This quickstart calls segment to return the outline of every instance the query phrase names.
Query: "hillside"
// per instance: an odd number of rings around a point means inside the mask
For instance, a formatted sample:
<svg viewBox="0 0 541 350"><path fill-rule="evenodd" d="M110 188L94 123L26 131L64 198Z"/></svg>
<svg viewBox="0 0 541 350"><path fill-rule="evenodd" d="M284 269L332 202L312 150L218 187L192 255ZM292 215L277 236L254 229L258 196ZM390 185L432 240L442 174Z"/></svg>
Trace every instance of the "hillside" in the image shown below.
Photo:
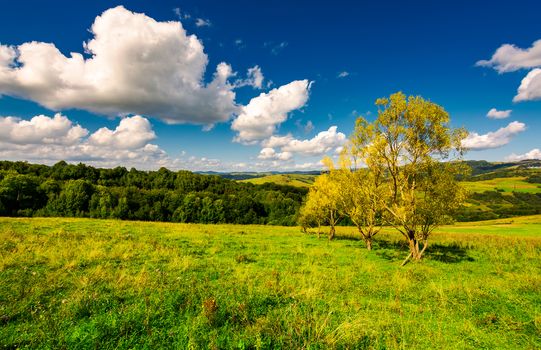
<svg viewBox="0 0 541 350"><path fill-rule="evenodd" d="M312 185L317 175L300 174L296 174L274 174L242 180L239 182L246 182L259 185L266 183L272 183L280 185L286 185L298 187L308 187Z"/></svg>
<svg viewBox="0 0 541 350"><path fill-rule="evenodd" d="M398 234L388 230L377 235L373 252L367 252L353 227L339 227L337 240L331 242L301 233L297 227L155 223L108 220L55 218L0 218L0 315L0 348L114 348L118 349L141 348L337 349L346 348L373 349L433 348L444 349L532 349L541 347L539 309L541 302L541 216L444 227L436 232L422 262L399 267L407 250Z"/></svg>

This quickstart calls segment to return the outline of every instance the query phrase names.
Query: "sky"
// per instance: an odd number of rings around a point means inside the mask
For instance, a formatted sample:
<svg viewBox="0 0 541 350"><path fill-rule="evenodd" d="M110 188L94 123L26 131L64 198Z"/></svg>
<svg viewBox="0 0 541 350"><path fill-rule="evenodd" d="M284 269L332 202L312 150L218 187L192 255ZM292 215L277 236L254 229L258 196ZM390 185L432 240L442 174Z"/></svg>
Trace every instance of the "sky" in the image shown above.
<svg viewBox="0 0 541 350"><path fill-rule="evenodd" d="M541 158L541 50L540 1L515 1L504 6L494 1L318 1L79 1L20 1L3 3L0 13L0 159L52 164L62 160L104 167L122 166L143 169L169 168L202 171L283 171L320 169L323 155L336 156L348 138L359 115L373 121L377 115L374 100L401 91L408 95L420 95L446 108L453 127L464 127L471 133L463 144L470 149L466 159L501 161Z"/></svg>

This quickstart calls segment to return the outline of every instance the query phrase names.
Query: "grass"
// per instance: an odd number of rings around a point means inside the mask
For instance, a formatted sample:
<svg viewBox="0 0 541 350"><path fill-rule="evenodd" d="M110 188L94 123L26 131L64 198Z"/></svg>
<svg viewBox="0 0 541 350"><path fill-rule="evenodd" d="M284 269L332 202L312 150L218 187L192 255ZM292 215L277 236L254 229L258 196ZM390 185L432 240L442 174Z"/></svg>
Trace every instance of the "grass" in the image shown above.
<svg viewBox="0 0 541 350"><path fill-rule="evenodd" d="M239 180L242 182L249 182L255 184L273 183L281 185L287 185L299 187L310 187L313 183L317 175L299 174L274 174L261 177L243 180Z"/></svg>
<svg viewBox="0 0 541 350"><path fill-rule="evenodd" d="M461 182L465 188L472 192L479 192L499 190L505 193L518 192L537 193L541 193L541 185L533 183L529 183L525 181L526 177L505 177L503 178L497 178L488 180L478 181L467 181Z"/></svg>
<svg viewBox="0 0 541 350"><path fill-rule="evenodd" d="M407 251L398 235L388 230L379 235L373 252L366 251L351 227L339 227L337 240L331 242L301 233L296 227L174 224L62 218L0 219L0 348L241 348L270 348L463 349L533 349L541 347L541 215L445 227L435 233L424 261L399 267Z"/></svg>

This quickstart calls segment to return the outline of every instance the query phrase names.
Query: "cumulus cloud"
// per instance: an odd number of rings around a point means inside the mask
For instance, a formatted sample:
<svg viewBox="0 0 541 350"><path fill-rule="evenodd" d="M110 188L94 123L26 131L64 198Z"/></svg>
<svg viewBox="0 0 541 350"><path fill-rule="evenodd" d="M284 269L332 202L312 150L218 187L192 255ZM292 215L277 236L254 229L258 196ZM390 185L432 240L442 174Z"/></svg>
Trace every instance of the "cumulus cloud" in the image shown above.
<svg viewBox="0 0 541 350"><path fill-rule="evenodd" d="M505 158L507 159L505 160L512 161L517 161L535 159L541 160L541 150L537 148L536 149L532 149L532 150L523 154L518 154L513 153Z"/></svg>
<svg viewBox="0 0 541 350"><path fill-rule="evenodd" d="M463 139L462 146L471 150L482 150L502 147L510 142L512 138L526 129L526 124L517 121L509 123L506 127L503 127L494 132L490 132L486 134L481 135L475 132L470 133L464 141Z"/></svg>
<svg viewBox="0 0 541 350"><path fill-rule="evenodd" d="M290 112L298 109L304 106L308 100L310 87L311 83L307 80L298 80L274 89L266 93L262 93L258 96L250 100L249 104L243 107L241 112L232 124L232 129L239 133L234 139L235 142L239 142L245 144L254 144L269 137L274 134L276 127L286 120Z"/></svg>
<svg viewBox="0 0 541 350"><path fill-rule="evenodd" d="M311 139L301 140L293 139L283 146L281 147L282 151L308 156L322 155L344 145L346 141L346 135L340 132L337 132L337 126L331 126L328 130L320 132L314 137Z"/></svg>
<svg viewBox="0 0 541 350"><path fill-rule="evenodd" d="M532 100L537 100L541 99L541 68L536 68L529 72L526 76L521 82L516 95L512 101L517 102Z"/></svg>
<svg viewBox="0 0 541 350"><path fill-rule="evenodd" d="M498 48L491 58L490 60L481 60L476 63L477 66L491 67L498 71L499 73L510 72L522 69L527 69L541 66L541 40L538 40L533 43L531 47L527 49L523 49L511 44L505 44Z"/></svg>
<svg viewBox="0 0 541 350"><path fill-rule="evenodd" d="M203 80L208 61L202 44L195 35L188 35L180 22L159 22L143 14L131 12L119 6L108 10L96 18L90 30L94 38L84 43L84 52L91 57L85 58L82 53L72 53L67 57L53 44L33 41L17 46L0 45L0 94L19 97L35 101L49 109L58 110L76 108L107 115L118 115L137 114L156 117L171 123L192 123L207 124L227 120L237 109L233 87L228 81L232 73L231 67L224 62L218 66L212 82L205 84Z"/></svg>
<svg viewBox="0 0 541 350"><path fill-rule="evenodd" d="M293 155L289 152L277 152L272 148L270 148L266 147L268 148L263 148L258 156L259 159L267 160L269 159L286 161L291 159Z"/></svg>
<svg viewBox="0 0 541 350"><path fill-rule="evenodd" d="M497 108L493 108L489 110L486 116L489 118L494 119L503 119L507 118L511 115L512 111L513 110L502 110L502 111L495 109Z"/></svg>
<svg viewBox="0 0 541 350"><path fill-rule="evenodd" d="M337 78L344 78L350 75L350 73L346 71L344 71L340 72L337 76Z"/></svg>
<svg viewBox="0 0 541 350"><path fill-rule="evenodd" d="M61 160L83 162L94 165L108 167L120 165L131 166L147 169L173 164L166 153L156 145L148 143L156 137L147 119L139 116L128 117L121 120L118 126L113 130L103 127L87 137L89 133L87 129L75 124L64 116L57 114L53 117L36 116L29 120L23 120L11 117L0 117L0 158L17 160L24 159L30 161L42 163L53 163Z"/></svg>
<svg viewBox="0 0 541 350"><path fill-rule="evenodd" d="M74 125L68 118L60 114L55 114L53 118L42 115L36 116L29 120L24 120L14 117L0 117L0 142L4 142L22 145L27 144L47 144L70 145L77 143L82 138L88 134L88 130L78 125Z"/></svg>
<svg viewBox="0 0 541 350"><path fill-rule="evenodd" d="M152 140L156 138L149 121L145 118L136 115L136 116L125 118L121 120L118 126L114 131L104 127L99 129L88 138L90 144L98 146L103 146L120 149L129 149L142 147Z"/></svg>

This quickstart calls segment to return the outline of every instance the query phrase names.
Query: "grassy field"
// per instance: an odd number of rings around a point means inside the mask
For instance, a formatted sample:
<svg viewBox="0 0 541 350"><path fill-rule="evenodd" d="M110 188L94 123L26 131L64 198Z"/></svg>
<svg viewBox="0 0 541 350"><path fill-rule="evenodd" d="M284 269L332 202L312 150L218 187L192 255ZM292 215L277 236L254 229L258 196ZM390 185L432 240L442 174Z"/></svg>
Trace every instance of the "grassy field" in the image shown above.
<svg viewBox="0 0 541 350"><path fill-rule="evenodd" d="M535 216L445 227L435 233L424 261L398 267L407 252L398 235L388 230L379 235L373 252L365 251L352 228L340 227L338 239L332 242L302 233L294 227L176 224L80 219L22 219L0 218L0 348L150 348L276 348L473 349L533 349L541 347L541 216Z"/></svg>
<svg viewBox="0 0 541 350"><path fill-rule="evenodd" d="M242 182L249 182L254 184L273 183L281 185L287 185L301 187L308 187L312 185L317 175L297 174L272 174L274 175L269 175L252 179L240 180Z"/></svg>
<svg viewBox="0 0 541 350"><path fill-rule="evenodd" d="M504 177L502 178L497 178L488 180L478 181L466 181L461 183L465 186L465 188L473 192L479 192L499 190L507 193L516 192L541 193L541 185L533 183L529 183L525 181L526 177Z"/></svg>

